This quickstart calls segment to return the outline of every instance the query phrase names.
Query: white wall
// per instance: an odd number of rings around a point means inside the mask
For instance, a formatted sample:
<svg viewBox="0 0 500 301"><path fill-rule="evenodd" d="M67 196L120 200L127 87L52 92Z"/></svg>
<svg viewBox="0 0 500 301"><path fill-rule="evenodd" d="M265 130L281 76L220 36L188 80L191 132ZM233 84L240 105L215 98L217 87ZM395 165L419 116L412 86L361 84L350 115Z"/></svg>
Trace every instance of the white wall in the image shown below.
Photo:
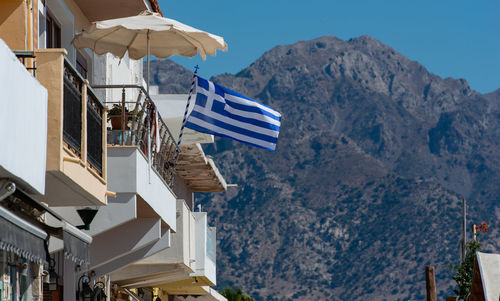
<svg viewBox="0 0 500 301"><path fill-rule="evenodd" d="M105 57L106 63L105 84L108 85L136 84L144 86L146 88L143 77L142 64L142 60L134 60L129 58L127 52L124 57L120 59L111 54L106 54ZM122 89L106 89L106 102L117 102L121 101L122 93ZM137 89L126 89L127 101L134 101L137 99L138 91Z"/></svg>
<svg viewBox="0 0 500 301"><path fill-rule="evenodd" d="M206 277L212 282L216 285L216 264L213 260L208 257L207 250L207 242L209 231L208 232L207 212L192 212L195 220L195 238L196 250L195 273L190 276L200 276L202 275ZM215 243L211 246L215 248Z"/></svg>
<svg viewBox="0 0 500 301"><path fill-rule="evenodd" d="M188 94L159 94L151 96L157 107L162 118L176 141L178 141L183 118L184 118L185 109L187 104ZM191 129L185 128L183 131L182 145L185 145L199 143L213 143L214 139L213 135L198 132ZM190 101L190 105L188 111L188 115L190 114L194 107L196 100L194 94Z"/></svg>
<svg viewBox="0 0 500 301"><path fill-rule="evenodd" d="M179 199L177 202L177 232L172 234L171 237L172 244L170 248L163 250L157 254L140 261L140 264L155 264L159 265L166 264L182 264L194 270L195 255L194 248L191 247L195 245L195 237L194 228L195 228L193 215L183 200Z"/></svg>
<svg viewBox="0 0 500 301"><path fill-rule="evenodd" d="M47 91L25 68L7 46L4 41L0 39L0 105L1 109L0 114L0 178L11 178L17 181L20 186L30 192L43 194L45 189L46 156L47 142Z"/></svg>
<svg viewBox="0 0 500 301"><path fill-rule="evenodd" d="M149 167L147 161L137 148L126 148L110 147L108 150L108 190L118 193L133 193L137 194L147 202L156 213L163 220L175 231L176 229L176 198L153 169L151 170L149 178ZM106 211L106 208L101 209Z"/></svg>

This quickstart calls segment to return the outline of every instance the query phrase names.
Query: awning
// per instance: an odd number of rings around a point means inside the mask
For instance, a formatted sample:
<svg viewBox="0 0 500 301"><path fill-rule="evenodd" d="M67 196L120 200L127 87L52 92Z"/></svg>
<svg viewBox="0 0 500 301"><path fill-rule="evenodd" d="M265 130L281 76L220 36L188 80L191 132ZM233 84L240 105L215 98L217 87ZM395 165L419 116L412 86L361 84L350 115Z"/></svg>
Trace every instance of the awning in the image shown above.
<svg viewBox="0 0 500 301"><path fill-rule="evenodd" d="M66 222L62 221L63 226L62 229L62 234L64 249L64 254L65 258L69 259L82 267L86 267L90 265L89 245L93 239L90 236L77 229L77 228Z"/></svg>
<svg viewBox="0 0 500 301"><path fill-rule="evenodd" d="M62 217L45 205L39 202L21 190L17 188L13 195L25 203L41 212L47 212L56 221L56 225L48 226L50 225L45 225L46 227L51 228L58 238L63 239L63 248L65 257L82 266L87 266L90 264L89 249L89 245L93 238L65 221ZM13 214L7 211L11 216ZM44 231L45 235L44 240L47 235ZM43 258L45 260L45 254Z"/></svg>
<svg viewBox="0 0 500 301"><path fill-rule="evenodd" d="M0 206L0 250L8 252L12 252L21 257L31 262L41 263L45 262L47 253L46 252L45 241L47 237L47 233L24 220L10 212L6 209Z"/></svg>

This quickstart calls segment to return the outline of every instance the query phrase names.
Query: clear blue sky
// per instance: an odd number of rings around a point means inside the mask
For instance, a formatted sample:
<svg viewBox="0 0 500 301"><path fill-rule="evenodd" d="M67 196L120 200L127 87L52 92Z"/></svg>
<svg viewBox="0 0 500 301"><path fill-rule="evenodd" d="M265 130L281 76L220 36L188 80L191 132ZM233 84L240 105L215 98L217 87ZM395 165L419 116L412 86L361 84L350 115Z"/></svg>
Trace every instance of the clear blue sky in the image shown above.
<svg viewBox="0 0 500 301"><path fill-rule="evenodd" d="M224 73L236 73L248 66L268 50L277 45L292 44L299 40L308 40L325 35L334 35L345 40L367 34L387 44L411 59L420 62L430 71L442 77L465 78L472 88L483 93L492 91L500 88L500 0L436 0L432 1L424 0L417 1L403 0L347 0L341 1L329 0L311 0L307 1L285 0L250 1L244 0L217 0L211 1L187 0L159 0L160 7L166 17L172 18L192 26L224 37L229 46L228 52L220 52L214 57L207 57L206 62L198 58L172 58L177 62L191 70L198 63L201 68L199 72L201 76L208 77Z"/></svg>

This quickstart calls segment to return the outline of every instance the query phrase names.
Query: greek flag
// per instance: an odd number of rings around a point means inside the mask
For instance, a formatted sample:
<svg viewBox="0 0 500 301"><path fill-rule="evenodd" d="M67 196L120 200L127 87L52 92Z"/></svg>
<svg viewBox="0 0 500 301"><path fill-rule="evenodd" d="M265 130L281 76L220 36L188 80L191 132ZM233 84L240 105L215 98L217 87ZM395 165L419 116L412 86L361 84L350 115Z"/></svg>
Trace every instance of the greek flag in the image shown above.
<svg viewBox="0 0 500 301"><path fill-rule="evenodd" d="M194 130L201 132L229 138L255 146L275 151L280 128L281 114L274 110L256 101L197 76L196 95L196 103L191 113L186 122L185 126Z"/></svg>

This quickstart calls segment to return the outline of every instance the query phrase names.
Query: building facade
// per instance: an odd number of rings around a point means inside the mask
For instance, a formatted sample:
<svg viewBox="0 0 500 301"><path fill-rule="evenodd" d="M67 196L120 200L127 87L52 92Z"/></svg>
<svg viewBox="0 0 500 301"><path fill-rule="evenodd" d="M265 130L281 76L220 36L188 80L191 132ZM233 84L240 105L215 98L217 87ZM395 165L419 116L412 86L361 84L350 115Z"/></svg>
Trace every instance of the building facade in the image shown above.
<svg viewBox="0 0 500 301"><path fill-rule="evenodd" d="M0 2L0 102L5 109L0 118L0 247L0 300L183 300L192 296L206 300L226 300L209 286L216 286L216 230L208 225L207 212L195 211L194 195L198 192L224 192L227 186L212 159L205 156L200 143L213 143L213 136L188 131L182 144L177 141L187 95L150 96L144 86L142 61L115 57L109 54L97 55L88 50L77 50L71 43L75 35L96 21L136 15L145 10L161 13L155 0L6 0Z"/></svg>

